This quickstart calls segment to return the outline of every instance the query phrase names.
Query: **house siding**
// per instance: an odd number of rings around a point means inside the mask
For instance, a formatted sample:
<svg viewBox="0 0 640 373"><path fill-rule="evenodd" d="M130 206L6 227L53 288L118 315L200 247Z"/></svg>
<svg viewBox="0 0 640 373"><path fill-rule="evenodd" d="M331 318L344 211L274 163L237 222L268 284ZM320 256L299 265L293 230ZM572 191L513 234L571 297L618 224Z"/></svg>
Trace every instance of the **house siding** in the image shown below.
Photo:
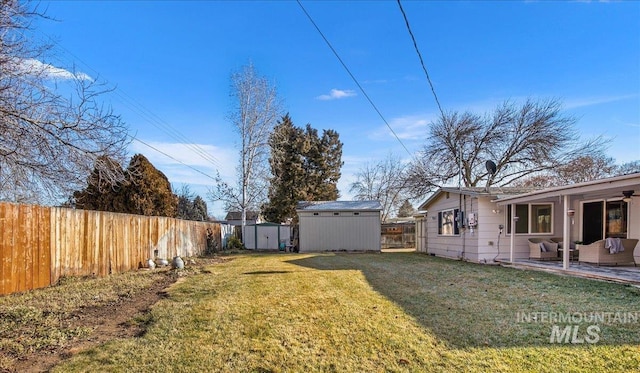
<svg viewBox="0 0 640 373"><path fill-rule="evenodd" d="M300 231L300 252L343 251L380 251L381 243L381 224L379 211L298 211Z"/></svg>
<svg viewBox="0 0 640 373"><path fill-rule="evenodd" d="M502 260L510 260L510 235L506 234L507 230L506 208L496 204L491 196L477 196L463 195L461 202L460 194L449 192L449 199L445 193L433 200L428 209L427 216L422 220L426 226L426 237L419 240L417 251L449 258L468 260L472 262L489 263ZM466 225L469 213L475 213L477 224L473 230L469 227L460 230L460 234L451 236L438 234L438 212L451 209L461 209L464 213ZM529 256L528 235L516 235L514 245L514 259L523 259ZM562 222L557 216L560 209L554 205L554 225L553 234L544 234L550 238L558 236L557 232L562 230ZM501 224L505 227L500 235L499 227ZM421 232L417 225L416 232Z"/></svg>
<svg viewBox="0 0 640 373"><path fill-rule="evenodd" d="M508 240L505 239L504 231L500 234L499 226L505 223L504 213L502 211L494 213L493 210L499 210L495 203L493 203L489 197L482 197L478 199L478 225L476 231L478 249L477 256L474 261L485 263L489 263L495 260L508 259L509 251Z"/></svg>

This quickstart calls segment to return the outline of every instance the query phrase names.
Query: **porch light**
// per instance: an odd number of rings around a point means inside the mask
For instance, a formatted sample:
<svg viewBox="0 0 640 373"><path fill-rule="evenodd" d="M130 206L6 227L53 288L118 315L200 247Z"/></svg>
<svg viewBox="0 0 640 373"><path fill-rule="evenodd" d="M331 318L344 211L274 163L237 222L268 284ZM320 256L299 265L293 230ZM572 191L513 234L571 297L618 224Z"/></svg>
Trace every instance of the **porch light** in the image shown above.
<svg viewBox="0 0 640 373"><path fill-rule="evenodd" d="M628 203L631 202L631 197L633 196L634 192L634 190L626 190L628 191L623 191L623 197L624 195L623 201Z"/></svg>
<svg viewBox="0 0 640 373"><path fill-rule="evenodd" d="M571 218L571 222L572 226L574 224L574 220L575 210L573 209L568 209L567 212L567 216Z"/></svg>

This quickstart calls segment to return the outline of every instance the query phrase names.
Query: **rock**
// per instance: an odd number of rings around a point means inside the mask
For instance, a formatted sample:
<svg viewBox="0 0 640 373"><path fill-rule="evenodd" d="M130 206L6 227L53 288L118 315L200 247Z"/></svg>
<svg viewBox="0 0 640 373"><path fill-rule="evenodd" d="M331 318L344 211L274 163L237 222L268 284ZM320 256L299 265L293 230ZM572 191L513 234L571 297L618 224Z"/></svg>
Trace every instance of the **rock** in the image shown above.
<svg viewBox="0 0 640 373"><path fill-rule="evenodd" d="M173 258L172 263L172 268L177 269L183 269L184 267L184 262L182 258L178 256L177 256Z"/></svg>
<svg viewBox="0 0 640 373"><path fill-rule="evenodd" d="M156 263L152 260L154 259L149 258L147 261L147 265L149 269L154 269L156 267Z"/></svg>

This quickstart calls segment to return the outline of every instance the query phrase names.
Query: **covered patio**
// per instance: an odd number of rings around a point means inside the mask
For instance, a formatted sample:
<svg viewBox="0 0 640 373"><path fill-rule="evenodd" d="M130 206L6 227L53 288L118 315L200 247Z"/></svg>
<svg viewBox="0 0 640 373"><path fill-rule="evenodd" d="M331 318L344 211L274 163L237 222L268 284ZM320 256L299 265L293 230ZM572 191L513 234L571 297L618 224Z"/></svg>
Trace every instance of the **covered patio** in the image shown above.
<svg viewBox="0 0 640 373"><path fill-rule="evenodd" d="M512 196L504 196L494 202L506 212L506 236L509 240L509 264L515 266L528 266L556 271L614 280L618 278L640 284L640 267L636 267L633 262L618 266L602 265L592 262L588 264L581 260L579 249L585 245L610 238L629 239L640 239L640 173L626 175L553 188ZM528 241L531 237L550 241L552 237L558 241L558 247L565 248L578 249L578 251L562 250L560 260L542 261L532 260L529 255ZM631 248L636 265L640 264L640 245ZM571 260L570 254L577 254L575 259ZM584 260L587 255L581 255Z"/></svg>
<svg viewBox="0 0 640 373"><path fill-rule="evenodd" d="M536 270L565 275L579 277L608 281L634 285L640 287L640 267L628 266L601 266L585 263L572 262L568 269L563 268L563 261L541 261L525 259L519 259L512 263L503 263L503 266L515 268Z"/></svg>

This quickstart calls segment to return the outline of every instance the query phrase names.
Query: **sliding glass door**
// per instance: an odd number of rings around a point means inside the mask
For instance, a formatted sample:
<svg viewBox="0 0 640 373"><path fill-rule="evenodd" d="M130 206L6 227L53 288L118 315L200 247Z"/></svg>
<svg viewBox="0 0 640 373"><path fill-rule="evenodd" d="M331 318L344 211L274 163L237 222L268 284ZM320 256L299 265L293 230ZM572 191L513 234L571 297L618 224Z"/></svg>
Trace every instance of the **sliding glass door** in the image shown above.
<svg viewBox="0 0 640 373"><path fill-rule="evenodd" d="M583 203L582 230L582 240L585 244L589 244L604 238L603 237L603 201L596 202Z"/></svg>
<svg viewBox="0 0 640 373"><path fill-rule="evenodd" d="M627 213L628 207L626 202L622 201L613 201L609 202L601 201L589 202L583 204L582 227L582 239L585 244L589 244L607 237L612 237L627 238Z"/></svg>

